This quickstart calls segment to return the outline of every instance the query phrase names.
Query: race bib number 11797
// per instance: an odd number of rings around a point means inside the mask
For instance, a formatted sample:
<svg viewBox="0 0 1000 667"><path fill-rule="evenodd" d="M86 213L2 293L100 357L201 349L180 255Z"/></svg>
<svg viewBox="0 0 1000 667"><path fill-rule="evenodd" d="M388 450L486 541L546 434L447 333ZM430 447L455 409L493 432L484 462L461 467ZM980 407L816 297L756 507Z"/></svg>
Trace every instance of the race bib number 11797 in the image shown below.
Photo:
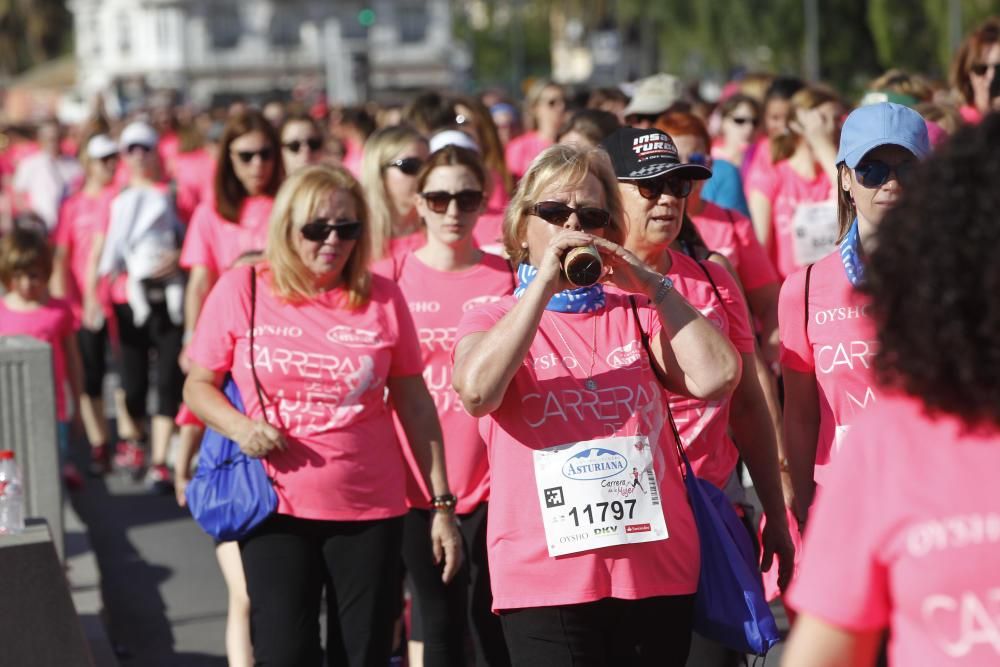
<svg viewBox="0 0 1000 667"><path fill-rule="evenodd" d="M558 556L623 544L656 541L669 538L653 466L653 458L647 436L626 436L564 444L533 452L536 483L549 555Z"/></svg>

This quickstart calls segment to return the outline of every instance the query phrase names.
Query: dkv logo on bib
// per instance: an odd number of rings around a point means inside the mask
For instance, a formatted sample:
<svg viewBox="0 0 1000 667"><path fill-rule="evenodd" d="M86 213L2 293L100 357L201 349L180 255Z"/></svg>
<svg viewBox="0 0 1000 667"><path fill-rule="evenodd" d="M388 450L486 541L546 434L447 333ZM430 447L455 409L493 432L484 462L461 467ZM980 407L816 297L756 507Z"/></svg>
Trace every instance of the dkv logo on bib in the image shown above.
<svg viewBox="0 0 1000 667"><path fill-rule="evenodd" d="M628 462L625 456L609 449L599 448L589 448L573 456L565 462L562 468L562 473L567 479L585 481L603 479L617 475L627 468Z"/></svg>

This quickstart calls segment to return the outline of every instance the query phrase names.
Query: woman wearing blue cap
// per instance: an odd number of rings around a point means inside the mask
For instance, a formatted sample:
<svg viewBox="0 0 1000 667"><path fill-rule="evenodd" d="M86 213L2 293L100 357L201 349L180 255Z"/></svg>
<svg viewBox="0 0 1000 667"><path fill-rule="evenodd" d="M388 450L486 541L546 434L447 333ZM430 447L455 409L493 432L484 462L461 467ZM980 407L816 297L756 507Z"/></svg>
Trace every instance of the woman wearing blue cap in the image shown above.
<svg viewBox="0 0 1000 667"><path fill-rule="evenodd" d="M787 462L795 492L795 511L800 524L806 520L817 484L821 485L843 437L861 413L877 399L870 363L877 350L873 325L868 315L870 300L856 289L864 283L866 257L874 249L875 231L888 210L896 204L916 162L930 153L926 124L918 112L891 102L858 108L849 115L843 127L837 160L838 176L838 211L841 237L839 249L810 266L791 275L782 287L779 300L779 324L785 395L784 421Z"/></svg>

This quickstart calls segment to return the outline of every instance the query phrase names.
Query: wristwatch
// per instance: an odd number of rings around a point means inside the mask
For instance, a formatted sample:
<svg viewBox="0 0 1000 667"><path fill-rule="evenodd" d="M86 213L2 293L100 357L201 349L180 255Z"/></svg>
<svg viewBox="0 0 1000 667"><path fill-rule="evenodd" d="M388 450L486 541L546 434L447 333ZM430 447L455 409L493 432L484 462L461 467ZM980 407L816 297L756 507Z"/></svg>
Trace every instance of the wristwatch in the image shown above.
<svg viewBox="0 0 1000 667"><path fill-rule="evenodd" d="M457 503L457 499L453 494L449 493L447 494L437 495L432 498L431 503L432 509L439 512L454 512Z"/></svg>
<svg viewBox="0 0 1000 667"><path fill-rule="evenodd" d="M654 304L658 306L666 297L669 292L673 290L674 285L672 280L666 276L662 276L660 280L655 294L652 300Z"/></svg>

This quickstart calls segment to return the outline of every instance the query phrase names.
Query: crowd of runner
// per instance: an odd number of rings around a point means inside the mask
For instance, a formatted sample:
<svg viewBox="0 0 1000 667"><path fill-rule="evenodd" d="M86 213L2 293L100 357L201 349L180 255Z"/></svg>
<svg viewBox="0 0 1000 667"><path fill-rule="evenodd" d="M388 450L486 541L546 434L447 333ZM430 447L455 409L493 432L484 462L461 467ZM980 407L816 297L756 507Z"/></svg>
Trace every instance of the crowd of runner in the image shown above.
<svg viewBox="0 0 1000 667"><path fill-rule="evenodd" d="M73 490L85 483L73 460L87 459L92 477L123 470L183 505L206 424L261 459L278 495L278 510L242 540L215 545L230 596L225 644L231 665L384 665L402 651L412 665L731 665L743 657L692 632L701 551L676 449L731 501L757 548L768 599L782 600L794 625L784 660L790 666L1000 664L1000 497L992 476L1000 467L1000 308L995 250L1000 240L1000 18L971 32L955 57L948 83L890 69L855 101L820 83L755 73L727 83L719 100L706 103L669 73L602 90L535 81L522 100L427 91L398 104L331 108L317 100L205 109L159 105L112 120L99 112L79 126L8 127L0 154L0 335L27 334L51 343L64 482ZM599 282L571 283L563 262L578 249L600 258ZM111 430L104 405L109 360L120 378ZM220 389L231 376L246 408L235 410ZM320 607L326 601L326 647L320 645ZM71 443L85 439L90 450L71 456Z"/></svg>

